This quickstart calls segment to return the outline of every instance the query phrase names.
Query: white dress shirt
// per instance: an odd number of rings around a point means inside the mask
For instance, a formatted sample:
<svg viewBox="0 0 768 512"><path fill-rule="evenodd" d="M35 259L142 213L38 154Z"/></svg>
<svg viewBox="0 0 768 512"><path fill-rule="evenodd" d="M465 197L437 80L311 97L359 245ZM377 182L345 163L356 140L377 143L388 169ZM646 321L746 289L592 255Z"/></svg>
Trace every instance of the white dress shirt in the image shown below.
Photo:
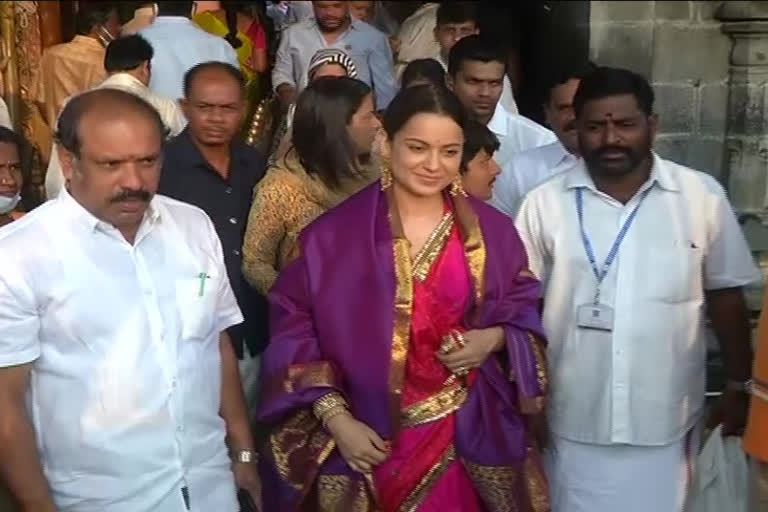
<svg viewBox="0 0 768 512"><path fill-rule="evenodd" d="M7 105L4 100L0 97L0 125L9 129L14 130L13 124L11 119Z"/></svg>
<svg viewBox="0 0 768 512"><path fill-rule="evenodd" d="M666 445L682 438L699 419L704 404L706 344L704 335L705 291L746 285L761 279L742 232L721 185L710 176L655 156L650 179L626 205L597 190L582 161L532 190L523 200L516 224L527 249L531 271L542 279L544 294L543 322L547 338L552 387L548 419L554 434L572 441L596 444ZM600 302L614 310L613 331L577 328L577 308L593 302L597 281L584 250L576 210L575 189L583 187L584 227L593 247L598 266L603 264L616 235L645 190L649 189L602 284Z"/></svg>
<svg viewBox="0 0 768 512"><path fill-rule="evenodd" d="M240 68L235 50L224 38L215 36L204 31L186 17L166 16L158 16L151 25L138 32L149 41L155 51L152 61L152 72L149 87L152 91L162 96L175 100L183 97L183 79L186 72L197 64L212 61L218 61L230 64L236 68Z"/></svg>
<svg viewBox="0 0 768 512"><path fill-rule="evenodd" d="M312 18L291 25L282 34L272 74L272 82L275 89L284 84L289 84L301 91L307 86L309 64L316 51L325 48L335 48L343 51L354 61L359 79L373 88L377 110L384 110L399 89L393 74L393 60L387 36L367 23L353 18L347 30L331 44L327 43L318 26L316 20Z"/></svg>
<svg viewBox="0 0 768 512"><path fill-rule="evenodd" d="M397 56L397 64L395 70L398 81L408 63L414 60L425 58L432 58L439 53L440 48L434 34L436 26L436 15L439 6L439 2L427 2L411 15L403 21L398 34L398 38L400 42L400 49Z"/></svg>
<svg viewBox="0 0 768 512"><path fill-rule="evenodd" d="M197 207L156 195L132 246L115 228L97 219L65 192L0 230L0 367L32 363L28 404L43 467L59 512L185 512L181 489L187 487L192 512L237 511L235 485L225 441L225 422L219 415L221 386L220 331L243 320L227 278L221 245L210 219Z"/></svg>
<svg viewBox="0 0 768 512"><path fill-rule="evenodd" d="M182 112L178 102L155 94L138 79L127 73L114 73L95 88L111 88L120 89L140 97L146 101L155 108L169 131L169 136L173 137L181 132L186 127L187 121ZM64 179L60 161L55 146L50 156L45 179L45 185L46 195L49 200L56 197L64 186Z"/></svg>
<svg viewBox="0 0 768 512"><path fill-rule="evenodd" d="M558 141L546 145L536 147L513 155L496 180L493 191L492 205L509 216L514 217L525 194L547 179L577 162L578 158L566 150L562 143Z"/></svg>
<svg viewBox="0 0 768 512"><path fill-rule="evenodd" d="M493 116L486 126L498 137L500 144L499 150L495 153L494 158L503 170L514 154L536 147L546 145L557 140L553 132L539 124L521 115L508 112L501 104L497 104Z"/></svg>

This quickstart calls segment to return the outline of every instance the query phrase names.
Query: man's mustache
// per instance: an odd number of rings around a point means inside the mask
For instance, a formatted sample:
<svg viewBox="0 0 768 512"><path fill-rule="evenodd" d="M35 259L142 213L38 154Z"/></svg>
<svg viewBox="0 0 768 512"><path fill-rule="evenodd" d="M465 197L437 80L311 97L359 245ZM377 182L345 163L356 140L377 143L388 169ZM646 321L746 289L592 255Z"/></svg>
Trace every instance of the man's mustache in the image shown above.
<svg viewBox="0 0 768 512"><path fill-rule="evenodd" d="M110 199L110 203L116 203L134 200L138 200L147 203L151 200L152 196L148 191L141 189L137 190L124 190Z"/></svg>
<svg viewBox="0 0 768 512"><path fill-rule="evenodd" d="M600 157L609 152L619 152L623 153L629 157L633 156L632 155L632 151L626 148L617 146L606 146L598 149L593 152L595 157Z"/></svg>

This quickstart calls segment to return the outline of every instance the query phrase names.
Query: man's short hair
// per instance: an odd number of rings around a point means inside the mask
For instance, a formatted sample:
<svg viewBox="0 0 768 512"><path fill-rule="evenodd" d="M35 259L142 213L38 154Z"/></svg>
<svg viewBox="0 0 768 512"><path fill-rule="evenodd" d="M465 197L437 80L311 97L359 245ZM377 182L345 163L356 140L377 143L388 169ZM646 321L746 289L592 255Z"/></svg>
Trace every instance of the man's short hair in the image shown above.
<svg viewBox="0 0 768 512"><path fill-rule="evenodd" d="M161 0L156 2L157 6L157 12L159 16L174 16L189 17L191 14L194 1L181 0L165 1Z"/></svg>
<svg viewBox="0 0 768 512"><path fill-rule="evenodd" d="M23 144L23 140L21 136L16 132L4 126L0 126L0 143L6 143L15 145L20 156L22 151Z"/></svg>
<svg viewBox="0 0 768 512"><path fill-rule="evenodd" d="M228 74L238 83L240 88L243 89L246 83L245 77L239 69L227 63L219 61L208 61L194 66L185 73L183 81L183 92L185 97L188 98L197 75L206 70L219 70Z"/></svg>
<svg viewBox="0 0 768 512"><path fill-rule="evenodd" d="M96 27L105 24L112 13L117 13L116 5L111 2L89 2L87 3L81 3L76 15L76 32L80 35L87 35Z"/></svg>
<svg viewBox="0 0 768 512"><path fill-rule="evenodd" d="M436 13L436 25L439 26L447 24L458 24L472 22L479 25L479 17L478 2L474 1L445 1L440 3Z"/></svg>
<svg viewBox="0 0 768 512"><path fill-rule="evenodd" d="M566 83L570 80L582 80L598 68L592 61L584 59L569 60L562 59L560 67L556 66L549 77L546 95L546 101L550 100L553 89L558 86Z"/></svg>
<svg viewBox="0 0 768 512"><path fill-rule="evenodd" d="M401 83L402 87L408 87L411 83L418 82L425 82L440 86L445 86L445 71L442 65L434 59L429 58L427 59L417 59L408 63L403 72L401 78Z"/></svg>
<svg viewBox="0 0 768 512"><path fill-rule="evenodd" d="M607 67L597 67L594 71L582 79L575 95L573 103L575 113L578 118L587 102L612 96L625 95L632 95L636 98L638 106L647 116L652 115L655 97L652 87L644 77L636 73L626 69Z"/></svg>
<svg viewBox="0 0 768 512"><path fill-rule="evenodd" d="M460 167L462 173L467 172L469 164L481 150L485 150L488 155L492 155L500 148L500 143L496 135L484 124L474 120L469 120L464 128L464 142Z"/></svg>
<svg viewBox="0 0 768 512"><path fill-rule="evenodd" d="M109 43L106 49L104 64L105 70L109 73L134 70L146 62L151 61L154 54L153 47L145 38L138 34L118 38Z"/></svg>
<svg viewBox="0 0 768 512"><path fill-rule="evenodd" d="M493 40L478 34L465 37L459 40L451 49L449 53L448 72L450 76L455 77L466 61L477 61L485 63L492 62L500 62L506 69L506 55L503 47Z"/></svg>
<svg viewBox="0 0 768 512"><path fill-rule="evenodd" d="M157 126L159 135L161 139L161 143L165 141L167 130L157 110L147 102L138 96L122 90L113 88L96 88L79 94L68 101L58 118L56 132L54 136L55 141L75 156L79 158L82 142L79 127L83 117L90 112L114 108L117 105L131 109L153 121Z"/></svg>

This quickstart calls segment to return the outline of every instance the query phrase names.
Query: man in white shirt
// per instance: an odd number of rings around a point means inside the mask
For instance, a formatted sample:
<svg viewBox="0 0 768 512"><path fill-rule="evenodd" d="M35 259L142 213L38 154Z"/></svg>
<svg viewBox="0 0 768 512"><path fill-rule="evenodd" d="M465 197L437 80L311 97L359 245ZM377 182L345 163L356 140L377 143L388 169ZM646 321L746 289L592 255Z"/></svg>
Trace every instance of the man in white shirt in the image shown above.
<svg viewBox="0 0 768 512"><path fill-rule="evenodd" d="M157 1L157 15L152 24L138 32L150 42L154 50L152 65L153 71L149 86L152 91L173 100L183 98L182 84L185 73L197 64L210 61L219 61L228 63L239 69L239 64L235 50L224 38L215 36L202 30L189 19L192 11L193 2L184 0Z"/></svg>
<svg viewBox="0 0 768 512"><path fill-rule="evenodd" d="M156 109L168 130L171 137L180 133L186 125L186 120L178 103L169 99L153 93L148 87L151 75L151 62L153 55L153 48L141 35L133 35L114 40L107 47L104 62L105 69L109 75L97 88L116 88L137 95L146 101ZM52 199L56 197L64 185L62 170L57 151L52 151L46 174L45 185L47 198Z"/></svg>
<svg viewBox="0 0 768 512"><path fill-rule="evenodd" d="M260 494L250 431L237 369L237 362L225 328L243 321L225 271L221 245L209 218L196 207L155 194L160 176L164 126L155 109L134 94L114 89L99 89L80 94L69 102L58 119L59 153L69 187L56 198L0 231L0 477L23 510L39 512L200 512L237 510L236 488L247 489L258 501Z"/></svg>
<svg viewBox="0 0 768 512"><path fill-rule="evenodd" d="M476 120L487 125L498 138L501 145L494 158L504 170L513 154L553 142L557 139L552 132L537 123L518 114L509 113L499 104L506 64L504 52L495 42L480 35L469 35L458 41L450 51L448 73L446 80L448 87L454 91L471 116Z"/></svg>
<svg viewBox="0 0 768 512"><path fill-rule="evenodd" d="M544 282L543 321L547 337L551 382L548 417L551 433L548 465L553 512L682 512L694 467L696 427L704 408L706 346L704 328L706 310L721 347L728 384L723 400L724 432L732 435L744 428L748 401L744 386L750 375L751 353L749 321L741 287L761 279L740 228L722 187L710 176L660 158L651 151L658 120L652 112L653 92L646 79L625 69L599 68L581 81L574 103L582 162L533 189L524 199L516 223L528 253L531 271Z"/></svg>
<svg viewBox="0 0 768 512"><path fill-rule="evenodd" d="M513 155L505 171L498 178L493 191L492 205L513 219L525 194L543 181L575 164L579 159L578 143L573 106L573 98L581 80L594 70L595 66L590 62L573 64L554 77L544 105L544 110L547 122L557 136L557 141L521 152Z"/></svg>
<svg viewBox="0 0 768 512"><path fill-rule="evenodd" d="M479 34L479 4L475 1L451 1L441 3L437 11L434 36L438 43L440 49L435 54L430 56L439 62L447 72L450 51L459 40L470 35ZM509 113L519 114L509 78L505 72L503 76L502 90L499 102Z"/></svg>
<svg viewBox="0 0 768 512"><path fill-rule="evenodd" d="M424 2L422 6L402 22L397 38L398 42L398 51L396 55L395 75L399 80L407 64L414 60L426 58L432 58L439 53L439 46L434 35L436 24L436 13L439 6L439 2Z"/></svg>
<svg viewBox="0 0 768 512"><path fill-rule="evenodd" d="M135 34L151 24L155 18L157 7L154 2L143 2L135 9L133 18L123 25L121 31L121 35L125 36Z"/></svg>

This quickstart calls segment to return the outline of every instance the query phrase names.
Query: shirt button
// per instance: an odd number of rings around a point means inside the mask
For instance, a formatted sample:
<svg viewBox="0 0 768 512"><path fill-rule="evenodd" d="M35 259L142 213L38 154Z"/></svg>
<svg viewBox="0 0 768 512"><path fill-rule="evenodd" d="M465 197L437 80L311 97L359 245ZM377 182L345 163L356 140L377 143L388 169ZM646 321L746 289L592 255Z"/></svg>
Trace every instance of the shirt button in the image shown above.
<svg viewBox="0 0 768 512"><path fill-rule="evenodd" d="M234 251L233 249L233 254L236 256L240 256L240 254L241 254L239 250L235 249Z"/></svg>
<svg viewBox="0 0 768 512"><path fill-rule="evenodd" d="M226 187L225 189L225 193L227 194L231 194L232 192L232 187Z"/></svg>
<svg viewBox="0 0 768 512"><path fill-rule="evenodd" d="M229 220L230 223L234 225L236 225L238 221L237 220L236 218L232 217L230 217Z"/></svg>

